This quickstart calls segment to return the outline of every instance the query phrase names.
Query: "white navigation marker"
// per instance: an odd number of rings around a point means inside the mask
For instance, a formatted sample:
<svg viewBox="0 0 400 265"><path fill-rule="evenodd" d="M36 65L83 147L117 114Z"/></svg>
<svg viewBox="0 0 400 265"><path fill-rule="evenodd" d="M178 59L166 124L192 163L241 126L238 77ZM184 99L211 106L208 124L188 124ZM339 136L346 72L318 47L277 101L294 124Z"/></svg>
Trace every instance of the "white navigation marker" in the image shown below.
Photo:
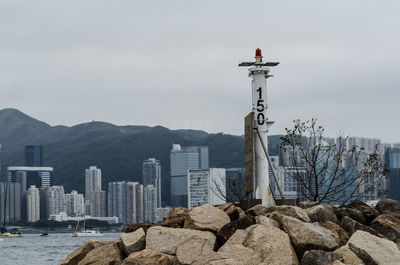
<svg viewBox="0 0 400 265"><path fill-rule="evenodd" d="M273 122L268 120L267 113L267 94L266 79L271 76L269 74L270 69L267 66L275 66L280 63L272 62L263 63L262 58L261 49L257 48L255 56L255 62L243 62L238 65L241 66L252 66L249 70L249 75L252 79L252 111L254 114L254 118L253 127L256 135L253 143L254 157L254 165L253 194L256 199L262 199L262 205L268 207L274 205L275 203L269 187L269 168L266 152L268 152L268 140L267 136L269 127L271 126Z"/></svg>

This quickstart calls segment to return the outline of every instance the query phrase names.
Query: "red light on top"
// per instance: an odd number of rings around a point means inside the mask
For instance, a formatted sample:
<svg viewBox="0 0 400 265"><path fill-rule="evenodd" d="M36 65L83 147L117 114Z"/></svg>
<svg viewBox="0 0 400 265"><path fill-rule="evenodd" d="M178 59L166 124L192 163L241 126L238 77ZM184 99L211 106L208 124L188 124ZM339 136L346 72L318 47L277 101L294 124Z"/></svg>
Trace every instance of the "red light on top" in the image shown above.
<svg viewBox="0 0 400 265"><path fill-rule="evenodd" d="M262 57L261 50L262 49L258 48L256 50L255 56L258 57Z"/></svg>

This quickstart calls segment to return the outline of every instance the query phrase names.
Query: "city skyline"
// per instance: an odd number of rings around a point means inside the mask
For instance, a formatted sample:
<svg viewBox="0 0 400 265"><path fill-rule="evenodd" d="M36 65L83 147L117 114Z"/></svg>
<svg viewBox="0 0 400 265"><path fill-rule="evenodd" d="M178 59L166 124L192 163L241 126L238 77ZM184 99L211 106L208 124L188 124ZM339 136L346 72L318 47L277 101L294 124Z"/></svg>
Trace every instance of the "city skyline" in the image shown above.
<svg viewBox="0 0 400 265"><path fill-rule="evenodd" d="M8 107L17 108L53 125L65 124L69 126L92 120L102 120L116 124L160 125L173 129L187 128L238 135L243 134L243 117L250 112L251 95L247 70L237 68L238 61L252 59L255 48L262 48L266 59L282 62L270 73L274 75L268 86L270 113L275 122L270 134L281 134L294 118L309 119L315 116L326 127L330 137L342 131L347 135L381 138L385 142L400 142L399 136L393 133L399 129L399 125L393 121L396 117L392 109L399 97L397 71L399 64L398 37L399 19L395 12L400 4L390 0L383 5L376 1L359 1L311 2L293 3L289 10L285 2L274 3L258 2L257 7L264 12L254 17L253 5L233 1L222 19L219 12L226 9L226 4L207 1L193 6L180 4L179 12L174 6L179 2L157 3L109 3L100 0L93 4L55 3L46 0L42 5L23 3L30 8L23 8L17 3L9 2L0 7L0 20L7 30L2 31L0 49L3 55L0 66L4 71L0 92L1 109ZM200 102L208 107L200 111L193 107L193 102ZM181 75L181 69L188 69L188 75ZM13 16L17 9L20 16ZM137 115L145 110L146 115Z"/></svg>

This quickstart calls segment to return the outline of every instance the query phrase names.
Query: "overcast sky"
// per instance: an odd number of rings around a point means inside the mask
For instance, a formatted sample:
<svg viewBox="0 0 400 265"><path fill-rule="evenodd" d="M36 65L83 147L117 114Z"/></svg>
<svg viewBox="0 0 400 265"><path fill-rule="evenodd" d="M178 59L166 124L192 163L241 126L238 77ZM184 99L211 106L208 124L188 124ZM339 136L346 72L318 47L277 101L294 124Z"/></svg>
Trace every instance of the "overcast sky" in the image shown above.
<svg viewBox="0 0 400 265"><path fill-rule="evenodd" d="M0 0L0 108L16 108L29 115L53 125L72 125L93 120L98 120L123 125L161 125L172 129L187 128L238 135L243 134L243 118L251 109L251 90L246 68L236 67L239 61L253 59L255 48L260 47L266 60L281 61L280 65L271 69L274 78L268 79L268 100L270 117L275 121L270 134L283 133L294 118L307 119L315 117L325 126L329 136L335 136L340 131L349 135L379 138L386 142L400 142L400 73L400 1L337 0L333 1L311 0L247 1L127 1L78 0L74 1Z"/></svg>

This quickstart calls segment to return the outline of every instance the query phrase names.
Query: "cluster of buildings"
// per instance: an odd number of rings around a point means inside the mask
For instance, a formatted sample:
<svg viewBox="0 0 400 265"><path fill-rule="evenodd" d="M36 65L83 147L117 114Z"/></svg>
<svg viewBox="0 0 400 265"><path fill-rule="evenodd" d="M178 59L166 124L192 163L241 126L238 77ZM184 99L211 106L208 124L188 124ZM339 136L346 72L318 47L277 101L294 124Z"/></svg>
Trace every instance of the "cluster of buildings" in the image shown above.
<svg viewBox="0 0 400 265"><path fill-rule="evenodd" d="M238 193L230 188L233 180L239 189L239 193L245 189L245 168L209 168L209 150L207 146L182 146L178 144L173 144L170 154L170 173L162 179L160 161L154 158L143 160L141 181L131 181L125 180L108 182L107 191L102 188L102 171L94 165L85 170L85 194L80 194L74 190L69 193L65 193L63 186L53 185L53 167L43 167L43 146L31 145L25 147L25 165L17 167L7 167L6 181L0 183L0 219L2 223L5 217L5 223L33 222L43 219L62 221L86 219L95 219L115 223L145 223L160 222L172 207L182 206L190 209L205 204L218 205L232 200L239 201ZM385 197L400 200L400 144L389 145L380 143L381 140L356 137L351 137L346 141L349 146L357 145L364 148L362 155L366 157L378 146L389 169L384 186L389 191ZM286 153L271 157L278 181L286 199L305 200L301 185L287 173L294 170ZM363 196L363 200L368 201L380 199L379 195L375 190ZM272 190L276 197L281 198L272 177L270 177Z"/></svg>

